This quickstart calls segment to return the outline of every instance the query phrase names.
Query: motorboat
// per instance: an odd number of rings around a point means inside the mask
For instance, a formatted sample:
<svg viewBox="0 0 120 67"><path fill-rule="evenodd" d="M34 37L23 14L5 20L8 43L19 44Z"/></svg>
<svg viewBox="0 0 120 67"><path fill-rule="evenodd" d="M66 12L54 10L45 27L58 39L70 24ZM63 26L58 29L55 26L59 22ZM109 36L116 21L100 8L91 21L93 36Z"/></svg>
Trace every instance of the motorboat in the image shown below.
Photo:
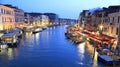
<svg viewBox="0 0 120 67"><path fill-rule="evenodd" d="M44 30L47 29L47 26L45 26L41 28Z"/></svg>
<svg viewBox="0 0 120 67"><path fill-rule="evenodd" d="M111 57L113 56L105 55L98 55L98 61L102 62L108 65L112 65L114 63L115 64L119 64L119 60L117 58L116 60Z"/></svg>
<svg viewBox="0 0 120 67"><path fill-rule="evenodd" d="M32 32L35 33L41 32L42 30L42 28L34 28Z"/></svg>

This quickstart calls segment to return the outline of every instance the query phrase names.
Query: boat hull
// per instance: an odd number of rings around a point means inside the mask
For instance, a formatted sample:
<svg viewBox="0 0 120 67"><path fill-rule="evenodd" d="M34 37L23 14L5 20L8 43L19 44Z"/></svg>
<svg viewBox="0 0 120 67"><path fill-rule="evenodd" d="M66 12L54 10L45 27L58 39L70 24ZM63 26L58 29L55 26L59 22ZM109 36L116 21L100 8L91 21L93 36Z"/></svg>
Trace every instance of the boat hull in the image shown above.
<svg viewBox="0 0 120 67"><path fill-rule="evenodd" d="M103 63L108 65L112 65L114 63L115 64L119 64L119 60L112 60L114 59L110 56L106 55L98 55L98 61L102 62Z"/></svg>

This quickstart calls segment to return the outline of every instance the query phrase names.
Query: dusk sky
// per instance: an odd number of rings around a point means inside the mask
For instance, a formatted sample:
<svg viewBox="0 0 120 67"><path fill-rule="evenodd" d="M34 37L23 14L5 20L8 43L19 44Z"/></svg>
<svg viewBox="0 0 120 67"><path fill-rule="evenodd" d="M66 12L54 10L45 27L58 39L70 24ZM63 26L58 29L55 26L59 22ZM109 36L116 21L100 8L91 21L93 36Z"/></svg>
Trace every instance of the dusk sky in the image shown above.
<svg viewBox="0 0 120 67"><path fill-rule="evenodd" d="M17 6L21 9L22 9L26 12L38 12L42 13L49 12L58 14L60 18L66 18L77 19L79 15L79 14L82 10L86 10L99 7L107 7L111 5L120 5L120 0L0 0L0 3L5 4L12 4L13 6Z"/></svg>

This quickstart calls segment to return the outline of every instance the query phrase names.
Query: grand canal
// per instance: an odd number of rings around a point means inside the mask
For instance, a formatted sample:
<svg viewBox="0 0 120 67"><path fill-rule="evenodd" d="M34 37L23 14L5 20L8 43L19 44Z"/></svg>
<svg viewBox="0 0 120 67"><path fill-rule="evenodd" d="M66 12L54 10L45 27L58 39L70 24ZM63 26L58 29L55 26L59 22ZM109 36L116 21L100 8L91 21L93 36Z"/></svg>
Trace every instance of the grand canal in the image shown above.
<svg viewBox="0 0 120 67"><path fill-rule="evenodd" d="M66 26L55 26L42 31L42 32L34 34L30 33L26 33L24 34L22 39L20 40L20 44L16 45L18 46L16 47L9 48L5 50L1 50L0 55L0 67L103 67L106 66L101 63L98 63L96 57L93 61L92 57L94 49L92 45L90 45L86 42L82 43L78 45L75 44L71 41L67 39L66 38L64 34Z"/></svg>

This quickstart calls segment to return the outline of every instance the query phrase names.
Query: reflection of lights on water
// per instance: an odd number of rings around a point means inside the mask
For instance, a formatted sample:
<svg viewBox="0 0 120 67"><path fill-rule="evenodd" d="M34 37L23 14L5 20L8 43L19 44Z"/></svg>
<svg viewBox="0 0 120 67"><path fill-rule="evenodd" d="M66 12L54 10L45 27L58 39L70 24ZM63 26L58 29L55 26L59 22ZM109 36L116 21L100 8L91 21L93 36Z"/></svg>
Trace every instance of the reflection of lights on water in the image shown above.
<svg viewBox="0 0 120 67"><path fill-rule="evenodd" d="M26 38L27 42L33 42L34 40L33 41L34 35L33 37L32 32L27 32L25 33L26 35L27 40Z"/></svg>
<svg viewBox="0 0 120 67"><path fill-rule="evenodd" d="M79 55L81 60L84 59L85 47L85 43L81 43L80 45L79 43L78 49Z"/></svg>
<svg viewBox="0 0 120 67"><path fill-rule="evenodd" d="M84 65L82 62L78 62L77 64Z"/></svg>
<svg viewBox="0 0 120 67"><path fill-rule="evenodd" d="M13 49L12 48L8 48L8 56L9 60L12 60L13 58Z"/></svg>
<svg viewBox="0 0 120 67"><path fill-rule="evenodd" d="M41 33L36 33L35 35L37 41L39 38L39 34Z"/></svg>
<svg viewBox="0 0 120 67"><path fill-rule="evenodd" d="M26 38L29 38L32 34L32 32L28 32L30 33L26 33Z"/></svg>
<svg viewBox="0 0 120 67"><path fill-rule="evenodd" d="M52 28L55 29L55 26Z"/></svg>
<svg viewBox="0 0 120 67"><path fill-rule="evenodd" d="M14 48L8 48L8 53L7 53L9 61L10 59L11 61L14 57L13 56L13 52L14 52L14 55L17 56L18 56L18 49L16 48L12 49ZM13 51L13 50L14 50L14 51Z"/></svg>
<svg viewBox="0 0 120 67"><path fill-rule="evenodd" d="M93 66L92 67L96 67L97 66L97 57L98 57L98 52L97 51L95 51L95 55L94 58L93 58L93 55L94 55L94 48L93 45L90 44L89 42L87 42L86 47L87 47L87 49L89 52L91 56L92 57L91 59L92 60L91 63L93 63ZM93 58L93 59L92 58Z"/></svg>
<svg viewBox="0 0 120 67"><path fill-rule="evenodd" d="M52 27L48 28L51 30L52 30Z"/></svg>
<svg viewBox="0 0 120 67"><path fill-rule="evenodd" d="M88 45L86 45L87 49L91 55L92 55L94 51L93 44L92 46L89 42L85 43Z"/></svg>
<svg viewBox="0 0 120 67"><path fill-rule="evenodd" d="M0 54L6 54L7 49L1 49L0 52Z"/></svg>
<svg viewBox="0 0 120 67"><path fill-rule="evenodd" d="M82 53L82 55L85 51L85 43L81 43L81 45L80 43L78 47L79 49L79 53Z"/></svg>
<svg viewBox="0 0 120 67"><path fill-rule="evenodd" d="M97 51L95 51L95 55L93 61L93 67L97 67L97 59L98 55Z"/></svg>

